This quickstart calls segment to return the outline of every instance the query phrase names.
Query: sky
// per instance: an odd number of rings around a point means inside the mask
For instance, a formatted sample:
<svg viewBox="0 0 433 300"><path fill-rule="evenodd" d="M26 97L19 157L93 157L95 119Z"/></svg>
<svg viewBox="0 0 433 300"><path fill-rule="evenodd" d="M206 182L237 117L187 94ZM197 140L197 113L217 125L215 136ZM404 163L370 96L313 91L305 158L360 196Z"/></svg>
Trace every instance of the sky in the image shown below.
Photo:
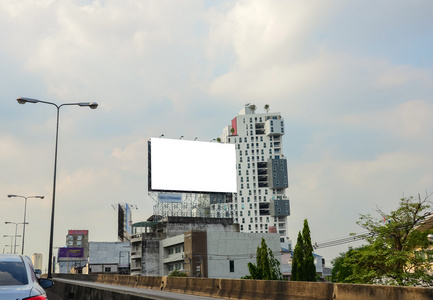
<svg viewBox="0 0 433 300"><path fill-rule="evenodd" d="M255 104L259 114L267 103L271 112L280 112L285 121L284 154L288 161L290 187L287 192L291 202L291 215L288 219L288 236L295 242L304 220L308 218L313 242L322 243L365 231L356 224L361 213L376 215L376 208L388 211L396 209L400 198L433 192L433 26L432 1L198 1L30 0L16 1L0 0L0 236L0 251L9 252L10 239L2 236L14 234L15 226L3 222L24 222L24 198L7 198L10 193L24 196L45 195L44 199L28 199L25 254L42 253L47 266L53 180L56 116L56 107L43 104L17 104L16 97L29 97L59 104L63 103L96 101L100 104L96 110L75 106L61 107L60 113L54 241L54 247L64 247L68 229L88 229L90 241L117 241L117 213L111 206L117 203L132 203L139 208L133 211L133 222L143 221L152 215L154 202L147 192L147 141L162 134L167 138L209 141L221 135L222 131L247 103ZM330 260L356 243L315 250L330 265Z"/></svg>

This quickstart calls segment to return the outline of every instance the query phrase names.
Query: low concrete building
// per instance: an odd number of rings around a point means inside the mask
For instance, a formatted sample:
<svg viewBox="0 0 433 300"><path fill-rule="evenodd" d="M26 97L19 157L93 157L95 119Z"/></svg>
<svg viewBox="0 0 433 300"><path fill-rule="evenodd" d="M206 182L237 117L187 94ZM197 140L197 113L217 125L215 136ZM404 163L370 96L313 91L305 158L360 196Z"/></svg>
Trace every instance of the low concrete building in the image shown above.
<svg viewBox="0 0 433 300"><path fill-rule="evenodd" d="M133 232L142 232L131 235L131 275L156 276L161 276L164 272L164 267L161 263L164 256L161 250L161 241L176 236L181 235L185 232L198 230L207 231L205 230L220 232L239 232L239 224L233 224L233 219L223 218L207 218L185 217L177 217L171 216L163 218L159 218L156 216L152 216L145 222L141 222L133 224Z"/></svg>
<svg viewBox="0 0 433 300"><path fill-rule="evenodd" d="M131 247L129 242L89 242L89 255L87 264L83 271L84 274L101 273L109 273L130 274L130 265L129 267Z"/></svg>

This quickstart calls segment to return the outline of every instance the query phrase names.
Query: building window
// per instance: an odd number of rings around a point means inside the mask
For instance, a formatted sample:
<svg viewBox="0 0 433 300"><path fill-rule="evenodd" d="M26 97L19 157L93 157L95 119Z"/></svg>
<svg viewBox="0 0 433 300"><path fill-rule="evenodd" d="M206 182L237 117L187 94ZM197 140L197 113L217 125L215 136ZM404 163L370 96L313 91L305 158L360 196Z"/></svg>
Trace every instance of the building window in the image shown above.
<svg viewBox="0 0 433 300"><path fill-rule="evenodd" d="M176 249L175 247L176 253L180 253L181 251L181 246L177 246Z"/></svg>
<svg viewBox="0 0 433 300"><path fill-rule="evenodd" d="M105 272L111 272L111 267L105 267Z"/></svg>
<svg viewBox="0 0 433 300"><path fill-rule="evenodd" d="M174 253L174 249L172 248L170 248L169 251L169 255L172 255Z"/></svg>

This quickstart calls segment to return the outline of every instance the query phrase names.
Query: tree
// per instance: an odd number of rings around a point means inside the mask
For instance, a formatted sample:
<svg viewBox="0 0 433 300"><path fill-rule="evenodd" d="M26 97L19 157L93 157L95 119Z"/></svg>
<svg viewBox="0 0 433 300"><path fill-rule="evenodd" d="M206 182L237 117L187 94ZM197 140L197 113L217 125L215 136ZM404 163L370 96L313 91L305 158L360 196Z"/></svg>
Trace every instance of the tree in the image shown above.
<svg viewBox="0 0 433 300"><path fill-rule="evenodd" d="M301 230L298 234L297 242L294 251L293 255L292 262L291 281L304 281L305 279L305 270L303 264L305 260L303 248L303 240L301 232Z"/></svg>
<svg viewBox="0 0 433 300"><path fill-rule="evenodd" d="M425 255L417 255L416 252L424 254L430 246L427 236L432 230L421 231L416 228L425 221L426 217L432 214L432 205L428 197L416 200L412 197L401 199L398 209L387 214L380 209L376 209L381 218L376 219L369 215L360 215L360 220L356 223L370 232L364 236L368 245L352 250L349 255L346 254L343 265L353 270L352 274L340 280L356 283L371 283L403 285L417 285L433 281L433 276L428 274L433 270L431 262L426 259Z"/></svg>
<svg viewBox="0 0 433 300"><path fill-rule="evenodd" d="M270 108L268 104L265 104L264 108L266 111L267 114Z"/></svg>
<svg viewBox="0 0 433 300"><path fill-rule="evenodd" d="M256 109L256 105L252 104L251 104L247 107L254 113Z"/></svg>
<svg viewBox="0 0 433 300"><path fill-rule="evenodd" d="M305 218L303 230L298 233L297 243L295 247L292 262L292 270L291 281L316 281L317 277L316 268L314 262L313 249L311 241L310 231L307 218L306 220Z"/></svg>
<svg viewBox="0 0 433 300"><path fill-rule="evenodd" d="M262 244L257 247L256 264L248 263L248 268L250 273L251 274L241 278L244 279L249 279L272 280L282 280L282 275L280 269L280 264L279 260L274 257L272 250L268 247L264 238L262 238L261 243Z"/></svg>
<svg viewBox="0 0 433 300"><path fill-rule="evenodd" d="M187 274L176 269L172 271L169 275L169 277L188 277L188 275Z"/></svg>
<svg viewBox="0 0 433 300"><path fill-rule="evenodd" d="M333 266L331 276L331 281L334 282L347 283L351 283L348 279L353 273L353 269L350 265L346 265L346 256L350 256L354 251L358 251L349 247L349 248L348 252L342 252L338 257L334 258L331 262Z"/></svg>
<svg viewBox="0 0 433 300"><path fill-rule="evenodd" d="M304 226L302 231L303 241L305 260L305 280L308 281L316 281L317 279L316 267L314 263L313 249L311 239L310 231L307 219L305 219L304 222Z"/></svg>

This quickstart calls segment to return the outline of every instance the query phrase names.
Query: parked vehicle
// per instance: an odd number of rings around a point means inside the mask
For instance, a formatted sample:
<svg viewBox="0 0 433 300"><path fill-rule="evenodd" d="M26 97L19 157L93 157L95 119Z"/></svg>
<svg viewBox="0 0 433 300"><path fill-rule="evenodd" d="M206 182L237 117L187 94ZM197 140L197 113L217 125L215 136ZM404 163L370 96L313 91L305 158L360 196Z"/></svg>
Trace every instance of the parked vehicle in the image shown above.
<svg viewBox="0 0 433 300"><path fill-rule="evenodd" d="M52 286L54 284L51 280L43 278L39 279L37 277L31 261L26 257L21 255L7 254L0 254L0 300L43 300L47 299L44 289Z"/></svg>

